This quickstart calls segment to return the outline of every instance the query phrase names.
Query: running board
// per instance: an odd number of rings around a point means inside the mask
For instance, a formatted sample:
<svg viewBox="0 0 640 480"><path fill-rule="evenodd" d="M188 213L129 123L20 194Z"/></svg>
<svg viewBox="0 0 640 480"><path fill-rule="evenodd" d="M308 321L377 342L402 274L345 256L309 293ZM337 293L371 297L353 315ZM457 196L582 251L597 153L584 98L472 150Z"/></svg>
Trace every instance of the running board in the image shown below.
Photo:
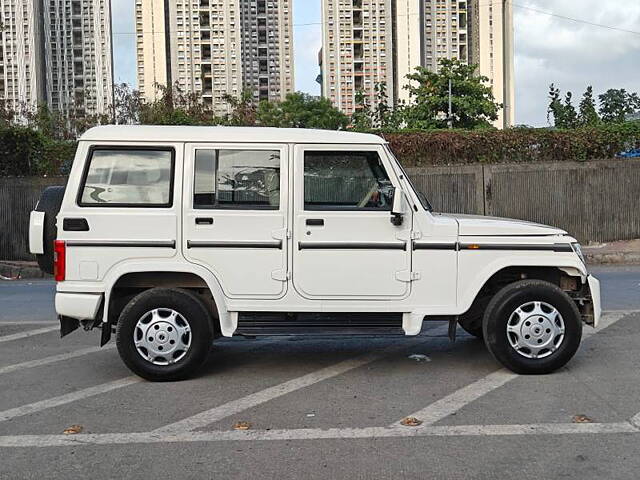
<svg viewBox="0 0 640 480"><path fill-rule="evenodd" d="M240 312L238 316L238 326L234 335L245 336L265 336L316 335L320 336L341 335L405 335L402 325L402 313L302 313L264 312Z"/></svg>

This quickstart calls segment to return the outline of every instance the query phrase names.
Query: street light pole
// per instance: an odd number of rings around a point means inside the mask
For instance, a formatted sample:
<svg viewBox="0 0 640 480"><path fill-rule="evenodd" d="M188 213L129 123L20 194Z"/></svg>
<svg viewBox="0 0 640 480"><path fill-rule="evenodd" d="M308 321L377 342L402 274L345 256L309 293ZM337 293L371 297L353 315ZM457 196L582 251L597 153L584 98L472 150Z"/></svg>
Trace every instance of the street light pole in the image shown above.
<svg viewBox="0 0 640 480"><path fill-rule="evenodd" d="M448 128L451 129L453 128L452 105L452 80L453 79L449 78L448 85L449 89L448 90Z"/></svg>

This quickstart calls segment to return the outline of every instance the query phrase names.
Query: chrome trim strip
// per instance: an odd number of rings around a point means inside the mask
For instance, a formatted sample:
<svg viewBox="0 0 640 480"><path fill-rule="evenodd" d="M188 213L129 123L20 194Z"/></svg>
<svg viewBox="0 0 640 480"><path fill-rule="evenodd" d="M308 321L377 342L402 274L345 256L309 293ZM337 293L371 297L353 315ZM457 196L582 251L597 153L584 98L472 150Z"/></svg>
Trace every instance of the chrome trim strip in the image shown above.
<svg viewBox="0 0 640 480"><path fill-rule="evenodd" d="M474 250L472 251L481 250L479 251L488 250L521 251L543 251L566 252L574 252L570 244L563 244L559 243L553 244L494 244L472 243L459 243L459 250ZM473 246L477 246L480 248L470 248Z"/></svg>
<svg viewBox="0 0 640 480"><path fill-rule="evenodd" d="M325 249L366 250L406 250L406 242L298 242L298 246L299 250L308 249Z"/></svg>
<svg viewBox="0 0 640 480"><path fill-rule="evenodd" d="M250 248L263 249L265 248L270 249L282 249L282 240L268 241L195 241L187 240L187 249L196 248L245 248L252 249Z"/></svg>
<svg viewBox="0 0 640 480"><path fill-rule="evenodd" d="M440 243L418 242L413 242L413 250L457 250L457 243L453 242L454 243Z"/></svg>
<svg viewBox="0 0 640 480"><path fill-rule="evenodd" d="M115 241L93 240L70 240L65 242L67 247L110 247L133 248L169 248L176 249L176 240L166 241Z"/></svg>

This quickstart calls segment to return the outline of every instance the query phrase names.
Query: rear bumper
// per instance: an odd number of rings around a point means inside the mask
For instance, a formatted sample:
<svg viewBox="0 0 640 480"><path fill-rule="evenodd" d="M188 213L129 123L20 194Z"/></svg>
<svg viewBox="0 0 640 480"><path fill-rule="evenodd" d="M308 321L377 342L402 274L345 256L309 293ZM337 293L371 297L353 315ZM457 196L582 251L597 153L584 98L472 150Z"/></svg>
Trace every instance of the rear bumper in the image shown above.
<svg viewBox="0 0 640 480"><path fill-rule="evenodd" d="M588 275L587 279L589 287L592 304L593 312L593 326L594 328L598 326L601 316L602 312L601 305L601 301L600 282L596 278L591 275Z"/></svg>
<svg viewBox="0 0 640 480"><path fill-rule="evenodd" d="M102 303L103 294L77 293L67 293L57 292L55 296L55 307L58 315L78 320L94 320L98 318L100 307Z"/></svg>

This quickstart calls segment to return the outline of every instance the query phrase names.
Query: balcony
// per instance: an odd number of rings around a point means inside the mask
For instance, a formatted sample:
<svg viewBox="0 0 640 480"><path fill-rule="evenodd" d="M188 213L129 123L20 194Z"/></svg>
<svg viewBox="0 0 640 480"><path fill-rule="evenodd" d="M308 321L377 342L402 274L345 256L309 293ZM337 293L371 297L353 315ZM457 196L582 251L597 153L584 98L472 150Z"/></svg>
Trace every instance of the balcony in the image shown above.
<svg viewBox="0 0 640 480"><path fill-rule="evenodd" d="M353 27L356 28L362 28L363 26L363 18L362 11L355 10L354 12L353 10L353 19L352 17L353 23Z"/></svg>

